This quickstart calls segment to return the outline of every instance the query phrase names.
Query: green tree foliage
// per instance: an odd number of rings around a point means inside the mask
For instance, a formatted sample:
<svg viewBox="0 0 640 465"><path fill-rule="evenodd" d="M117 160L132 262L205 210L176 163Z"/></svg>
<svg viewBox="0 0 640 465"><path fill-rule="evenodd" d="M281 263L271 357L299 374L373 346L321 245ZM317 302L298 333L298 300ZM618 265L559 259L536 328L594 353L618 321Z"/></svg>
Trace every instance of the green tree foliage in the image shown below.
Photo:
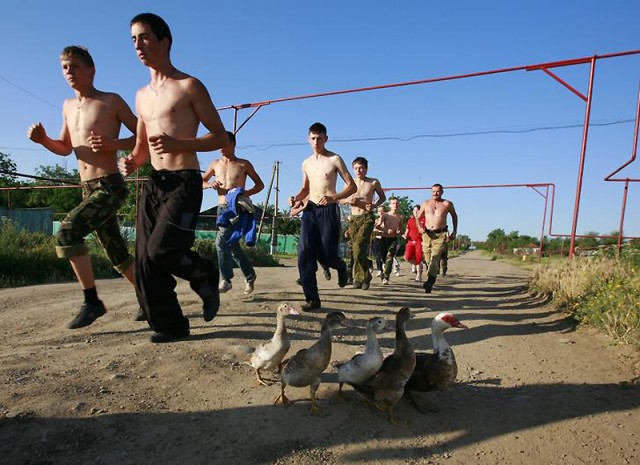
<svg viewBox="0 0 640 465"><path fill-rule="evenodd" d="M10 155L0 152L0 187L11 187L17 184L17 181L15 175L9 174L17 171L17 166L13 160L11 159Z"/></svg>
<svg viewBox="0 0 640 465"><path fill-rule="evenodd" d="M54 214L54 219L60 219L67 213L81 202L82 196L81 188L62 185L58 188L44 189L34 189L30 191L26 203L26 207L50 207ZM36 169L36 174L39 176L54 179L70 180L79 183L80 181L79 175L77 170L69 171L64 167L60 165L52 166L41 166ZM52 181L37 180L29 185L37 186L52 185Z"/></svg>
<svg viewBox="0 0 640 465"><path fill-rule="evenodd" d="M0 187L20 187L22 184L14 174L17 170L17 166L10 156L10 155L0 152ZM1 193L0 198L0 207L11 208L17 208L24 207L29 192L25 190L6 190Z"/></svg>
<svg viewBox="0 0 640 465"><path fill-rule="evenodd" d="M131 176L127 177L127 186L129 190L129 194L123 205L118 211L118 215L122 220L122 225L135 225L136 213L136 206L141 195L141 192L144 181L152 171L152 167L150 161L148 161L136 170ZM121 152L122 156L126 156L131 152L125 151Z"/></svg>

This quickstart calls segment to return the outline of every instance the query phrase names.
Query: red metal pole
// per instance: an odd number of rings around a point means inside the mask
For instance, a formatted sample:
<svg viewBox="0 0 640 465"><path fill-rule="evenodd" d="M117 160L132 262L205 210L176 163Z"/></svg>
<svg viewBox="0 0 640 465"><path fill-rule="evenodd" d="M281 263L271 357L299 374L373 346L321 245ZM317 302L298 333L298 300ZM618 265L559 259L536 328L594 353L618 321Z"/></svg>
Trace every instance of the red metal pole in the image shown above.
<svg viewBox="0 0 640 465"><path fill-rule="evenodd" d="M591 60L591 65L588 91L585 115L580 162L579 167L579 172L576 190L576 197L574 207L574 212L572 225L569 258L573 258L574 254L575 239L578 219L583 178L589 127L593 88L593 84L597 57L593 56Z"/></svg>
<svg viewBox="0 0 640 465"><path fill-rule="evenodd" d="M626 180L624 188L623 200L622 205L621 215L619 229L619 233L617 245L617 250L618 256L620 255L622 243L623 233L623 229L625 214L627 197L629 182L629 180Z"/></svg>
<svg viewBox="0 0 640 465"><path fill-rule="evenodd" d="M542 258L543 254L544 240L544 232L546 220L547 208L548 202L549 186L547 186L545 196L544 195L545 200L544 207L542 223L541 234L540 239L539 258Z"/></svg>

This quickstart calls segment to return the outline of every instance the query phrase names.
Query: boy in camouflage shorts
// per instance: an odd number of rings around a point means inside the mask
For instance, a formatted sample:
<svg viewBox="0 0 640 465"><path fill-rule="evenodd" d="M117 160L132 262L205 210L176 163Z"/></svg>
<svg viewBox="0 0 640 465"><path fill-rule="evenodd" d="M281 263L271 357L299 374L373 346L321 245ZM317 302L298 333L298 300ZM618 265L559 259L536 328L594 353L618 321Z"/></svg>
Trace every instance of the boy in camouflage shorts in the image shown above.
<svg viewBox="0 0 640 465"><path fill-rule="evenodd" d="M117 150L132 150L135 142L135 136L124 139L119 138L120 129L123 124L135 135L137 120L129 107L119 95L98 90L94 87L95 65L87 49L76 46L68 46L62 51L60 59L63 75L76 96L64 101L62 130L58 139L49 137L41 123L33 124L28 131L28 137L57 155L66 156L73 151L76 155L83 191L83 202L66 216L56 235L56 250L58 257L68 259L83 290L84 300L79 312L67 327L72 329L88 326L107 312L97 293L91 260L83 237L93 231L116 269L134 284L133 260L121 235L116 217L116 211L122 205L127 194L126 184L117 167ZM142 319L139 313L137 320Z"/></svg>

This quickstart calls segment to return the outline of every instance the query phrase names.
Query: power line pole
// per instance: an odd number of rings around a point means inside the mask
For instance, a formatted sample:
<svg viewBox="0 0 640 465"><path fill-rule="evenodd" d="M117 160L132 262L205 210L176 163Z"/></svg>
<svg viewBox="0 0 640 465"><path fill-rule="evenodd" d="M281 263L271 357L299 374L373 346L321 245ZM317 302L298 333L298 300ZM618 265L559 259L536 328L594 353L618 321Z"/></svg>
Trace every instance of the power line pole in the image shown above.
<svg viewBox="0 0 640 465"><path fill-rule="evenodd" d="M267 193L267 195L262 213L258 229L258 242L261 234L264 221L268 207L269 203L270 196L273 185L277 167L278 162L274 162L274 165L271 179Z"/></svg>
<svg viewBox="0 0 640 465"><path fill-rule="evenodd" d="M274 211L272 219L271 239L270 246L270 254L273 255L277 250L277 243L276 222L278 211L279 185L279 166L280 162L276 160L274 167L275 182L274 205Z"/></svg>

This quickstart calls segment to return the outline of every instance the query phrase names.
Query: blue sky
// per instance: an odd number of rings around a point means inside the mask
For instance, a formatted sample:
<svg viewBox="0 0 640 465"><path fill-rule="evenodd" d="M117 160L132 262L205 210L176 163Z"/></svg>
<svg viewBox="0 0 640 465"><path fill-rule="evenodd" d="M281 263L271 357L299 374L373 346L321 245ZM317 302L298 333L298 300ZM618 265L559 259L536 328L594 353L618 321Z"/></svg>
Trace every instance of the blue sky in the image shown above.
<svg viewBox="0 0 640 465"><path fill-rule="evenodd" d="M33 174L39 165L63 164L74 169L75 159L55 156L26 139L27 126L41 120L52 137L59 135L62 101L72 95L59 70L59 53L66 44L87 45L96 63L96 88L119 93L133 108L136 89L148 84L149 72L136 58L130 38L129 21L137 13L150 11L165 17L175 37L171 56L176 67L203 80L218 107L301 95L418 80L640 49L637 21L640 16L640 3L636 0L604 1L582 0L407 2L343 1L200 2L118 1L105 2L58 0L54 2L5 0L0 18L2 61L0 68L0 150L13 158L20 172ZM341 154L349 166L355 156L365 156L370 162L370 175L379 178L384 187L419 187L438 182L446 186L534 183L555 183L556 189L553 234L570 234L585 110L584 102L542 72L521 72L275 104L262 108L238 134L238 155L251 160L268 186L275 160L281 161L280 188L282 199L298 191L301 181L300 163L310 152L306 139L308 125L319 120L329 127L329 149ZM623 194L622 183L605 183L603 178L631 157L640 71L640 55L597 61L596 75L578 231L607 233L618 229ZM444 196L453 201L460 217L459 233L480 241L494 228L540 236L544 199L528 188L447 189ZM640 185L630 184L625 223L625 235L640 236ZM588 64L554 70L559 75L586 95L589 75ZM429 197L426 191L396 191L418 202ZM620 174L625 177L640 177L637 161ZM218 153L201 153L200 159L203 170ZM220 112L227 128L233 128L233 112ZM214 193L206 192L203 209L215 205ZM240 121L250 114L247 109L240 113Z"/></svg>

